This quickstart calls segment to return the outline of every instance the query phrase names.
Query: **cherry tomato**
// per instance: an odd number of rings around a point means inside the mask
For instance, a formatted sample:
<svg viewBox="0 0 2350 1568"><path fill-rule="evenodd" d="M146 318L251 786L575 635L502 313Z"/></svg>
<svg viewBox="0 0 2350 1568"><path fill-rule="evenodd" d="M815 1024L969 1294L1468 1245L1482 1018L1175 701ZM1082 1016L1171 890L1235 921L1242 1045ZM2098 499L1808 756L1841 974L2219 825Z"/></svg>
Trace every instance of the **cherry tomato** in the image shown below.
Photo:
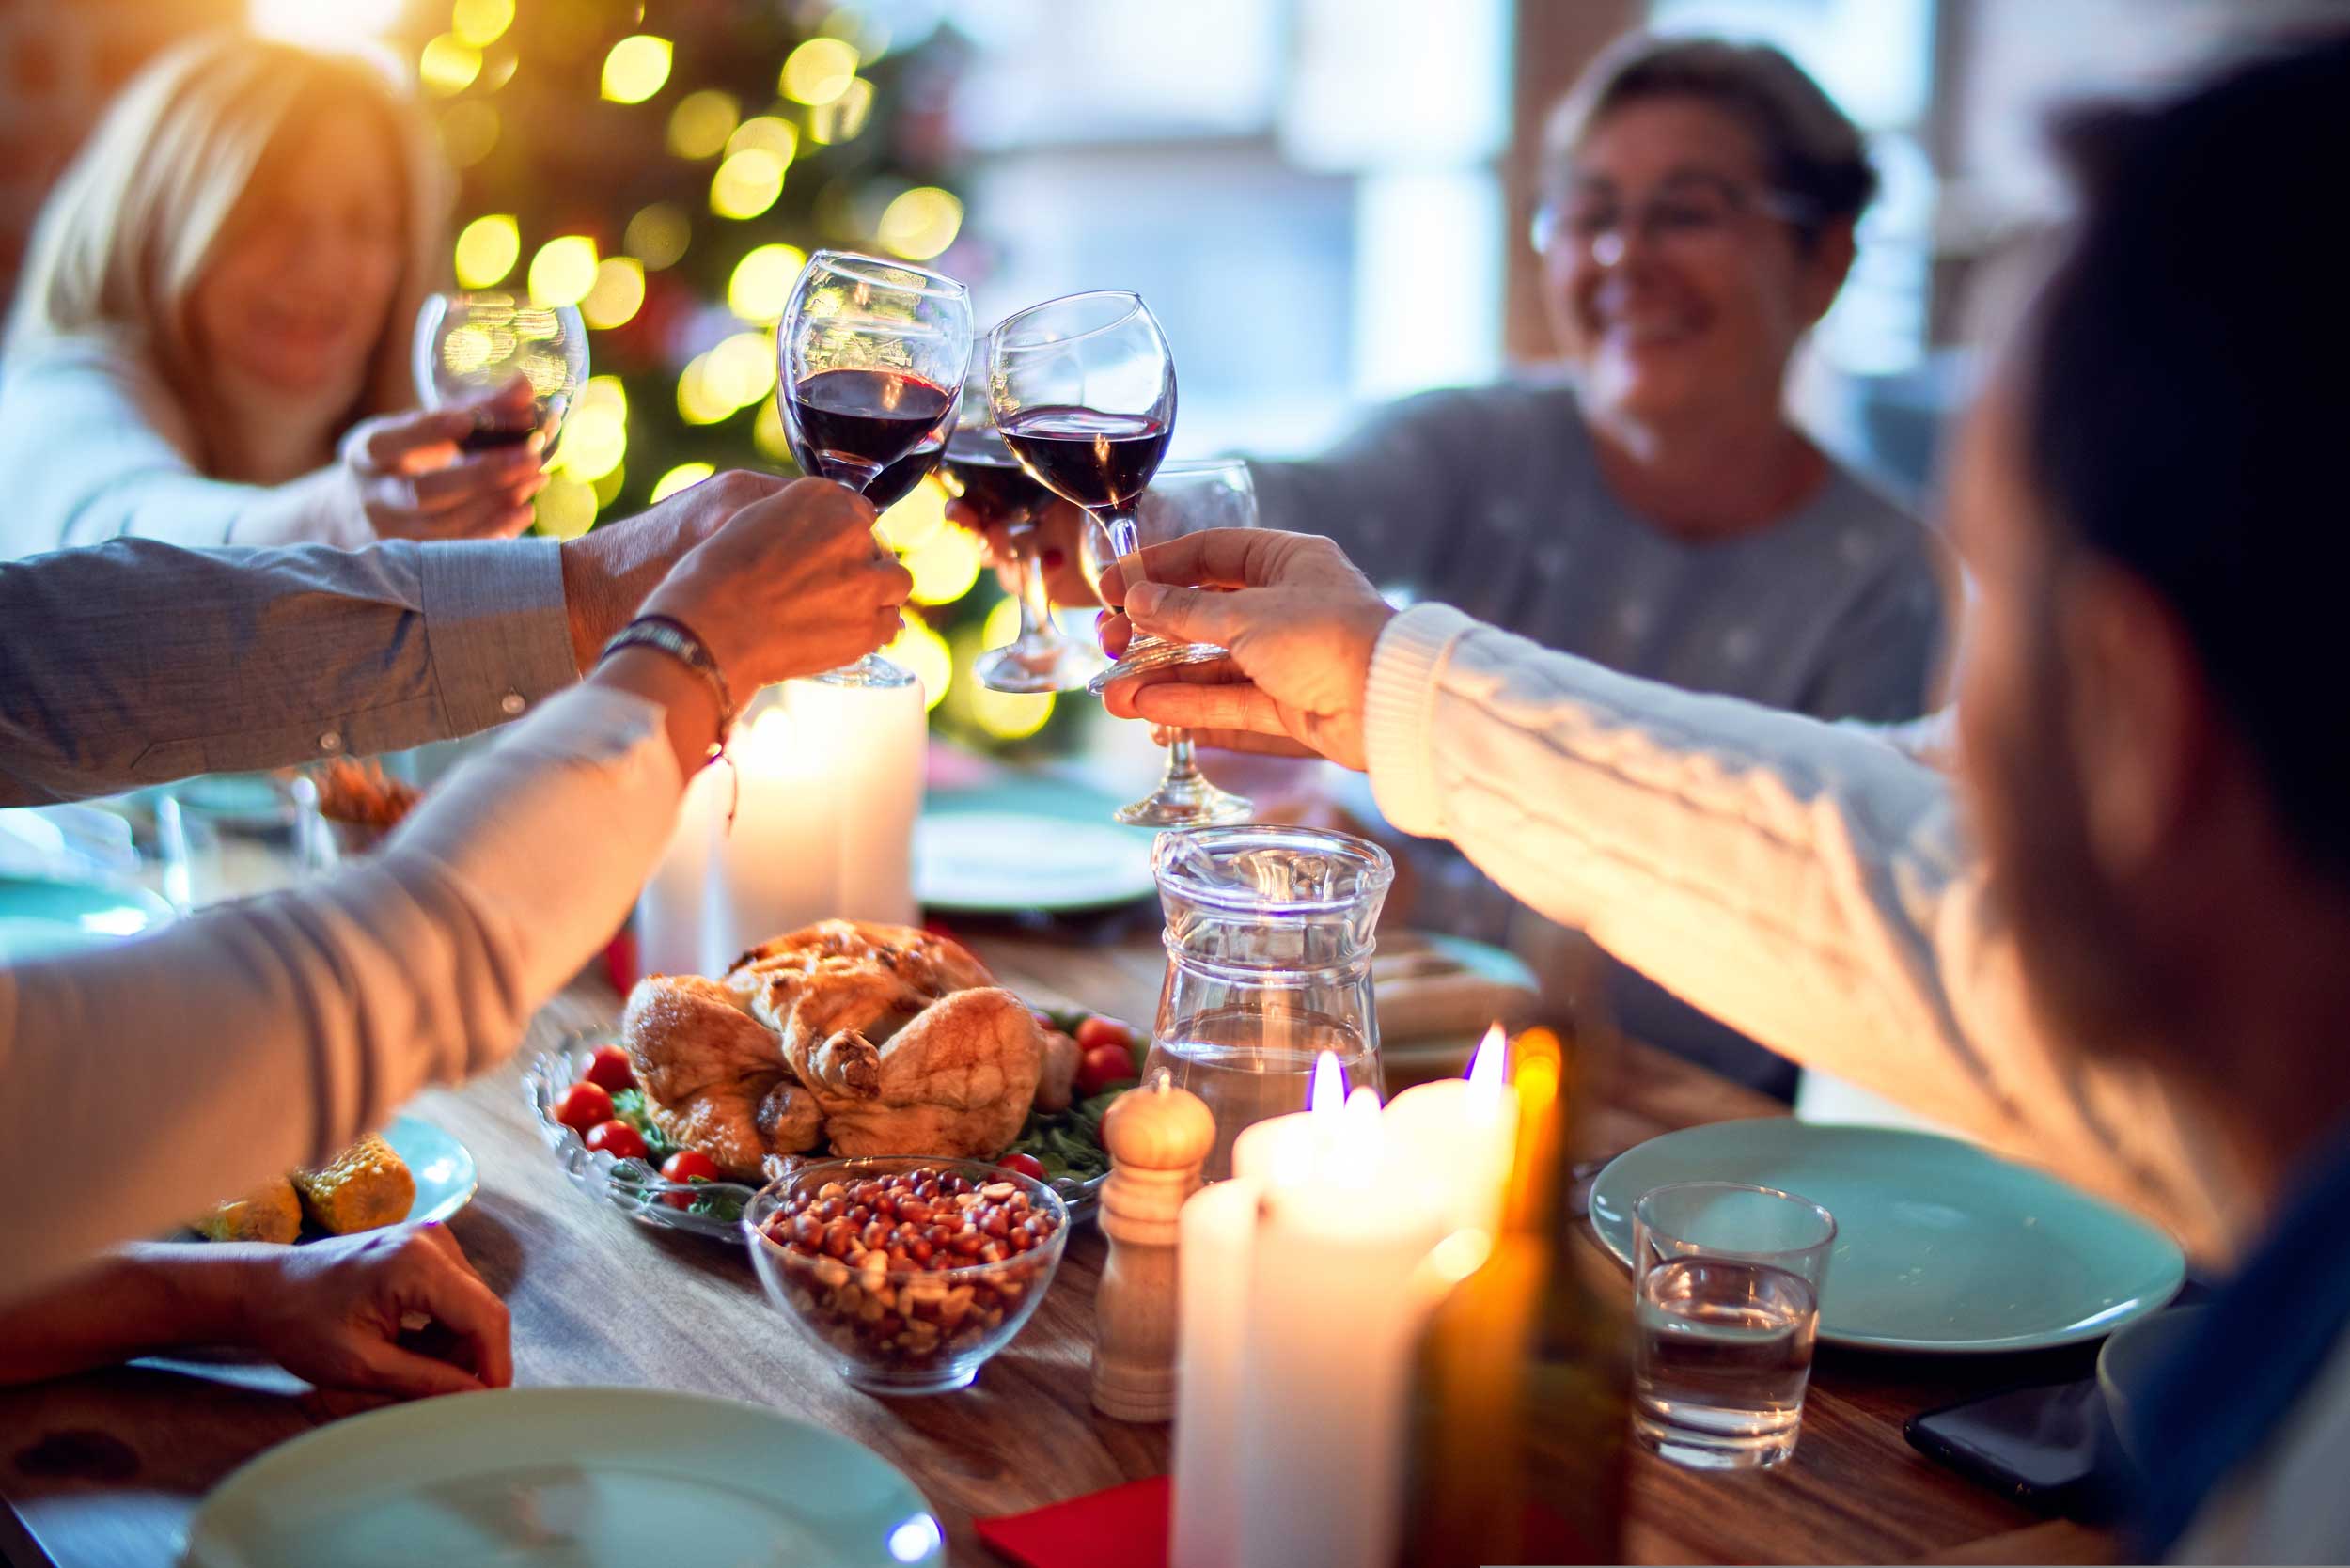
<svg viewBox="0 0 2350 1568"><path fill-rule="evenodd" d="M1102 1092L1111 1084L1136 1078L1137 1074L1134 1057L1127 1045L1112 1043L1099 1045L1085 1052L1081 1058L1075 1080L1079 1097L1089 1098Z"/></svg>
<svg viewBox="0 0 2350 1568"><path fill-rule="evenodd" d="M1046 1176L1045 1168L1041 1162L1031 1155L1024 1152L1012 1152L1005 1155L996 1162L997 1167L1040 1181L1044 1180Z"/></svg>
<svg viewBox="0 0 2350 1568"><path fill-rule="evenodd" d="M697 1181L724 1181L724 1173L710 1157L697 1150L686 1149L674 1154L661 1166L661 1174L668 1181L682 1185ZM683 1210L690 1207L696 1197L690 1193L677 1192L663 1194L663 1201L674 1208Z"/></svg>
<svg viewBox="0 0 2350 1568"><path fill-rule="evenodd" d="M1136 1040L1136 1032L1131 1026L1118 1020L1100 1016L1089 1016L1080 1023L1075 1033L1075 1040L1082 1050L1089 1052L1103 1046L1116 1044L1125 1049L1131 1054Z"/></svg>
<svg viewBox="0 0 2350 1568"><path fill-rule="evenodd" d="M558 1122L585 1136L599 1124L613 1120L614 1108L609 1092L597 1083L583 1080L568 1089L557 1102L556 1113Z"/></svg>
<svg viewBox="0 0 2350 1568"><path fill-rule="evenodd" d="M619 1045L604 1045L597 1048L589 1064L583 1075L582 1081L595 1084L614 1094L637 1087L632 1062L627 1051Z"/></svg>
<svg viewBox="0 0 2350 1568"><path fill-rule="evenodd" d="M642 1136L628 1122L615 1119L604 1121L590 1129L586 1136L586 1145L591 1152L609 1152L617 1159L646 1157L648 1151Z"/></svg>

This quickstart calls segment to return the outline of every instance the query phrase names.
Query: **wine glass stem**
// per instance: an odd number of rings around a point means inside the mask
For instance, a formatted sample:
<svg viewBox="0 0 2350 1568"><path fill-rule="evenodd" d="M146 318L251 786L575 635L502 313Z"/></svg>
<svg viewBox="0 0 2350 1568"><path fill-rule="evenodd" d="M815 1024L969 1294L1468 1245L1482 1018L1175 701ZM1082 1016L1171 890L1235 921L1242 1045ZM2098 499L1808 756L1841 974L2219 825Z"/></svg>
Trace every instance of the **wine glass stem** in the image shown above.
<svg viewBox="0 0 2350 1568"><path fill-rule="evenodd" d="M1197 766L1193 741L1189 729L1178 729L1169 731L1166 772L1161 785L1187 784L1199 779L1201 776Z"/></svg>
<svg viewBox="0 0 2350 1568"><path fill-rule="evenodd" d="M1009 530L1010 541L1020 560L1021 622L1018 642L1024 646L1053 635L1057 629L1052 619L1048 583L1037 540L1036 525L1032 515Z"/></svg>

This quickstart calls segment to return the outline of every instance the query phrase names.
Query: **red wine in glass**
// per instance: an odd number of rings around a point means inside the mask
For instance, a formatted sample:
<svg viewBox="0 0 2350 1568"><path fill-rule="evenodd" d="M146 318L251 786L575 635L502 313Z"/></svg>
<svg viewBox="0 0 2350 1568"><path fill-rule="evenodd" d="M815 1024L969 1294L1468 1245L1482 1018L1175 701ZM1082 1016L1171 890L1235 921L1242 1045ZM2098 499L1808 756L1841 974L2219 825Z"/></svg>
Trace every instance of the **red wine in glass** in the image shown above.
<svg viewBox="0 0 2350 1568"><path fill-rule="evenodd" d="M1164 456L1172 432L1168 423L1147 416L1103 413L1079 407L1046 405L1026 408L998 422L998 431L1025 468L1044 486L1091 511L1125 512L1142 494Z"/></svg>
<svg viewBox="0 0 2350 1568"><path fill-rule="evenodd" d="M938 426L951 405L950 394L924 379L899 371L854 368L820 371L799 381L790 388L788 431L794 456L803 472L840 482L883 504L873 488L888 467L910 455Z"/></svg>
<svg viewBox="0 0 2350 1568"><path fill-rule="evenodd" d="M523 445L538 428L534 423L517 426L478 425L461 437L458 443L460 449L470 454L502 449Z"/></svg>
<svg viewBox="0 0 2350 1568"><path fill-rule="evenodd" d="M979 525L983 528L1004 525L1031 515L1048 502L1051 494L1029 475L1000 444L974 445L951 441L940 463L940 472L949 490L979 514Z"/></svg>
<svg viewBox="0 0 2350 1568"><path fill-rule="evenodd" d="M865 487L863 494L878 511L885 510L906 497L940 462L944 443L926 441L905 456L885 466Z"/></svg>

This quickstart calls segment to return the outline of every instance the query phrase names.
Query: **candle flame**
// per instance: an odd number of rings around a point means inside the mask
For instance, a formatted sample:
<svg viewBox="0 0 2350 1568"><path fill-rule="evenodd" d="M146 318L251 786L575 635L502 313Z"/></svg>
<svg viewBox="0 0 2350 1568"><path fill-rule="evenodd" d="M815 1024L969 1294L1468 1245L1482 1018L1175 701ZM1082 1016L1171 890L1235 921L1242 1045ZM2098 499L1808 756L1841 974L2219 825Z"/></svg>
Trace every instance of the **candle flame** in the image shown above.
<svg viewBox="0 0 2350 1568"><path fill-rule="evenodd" d="M1473 1057L1467 1074L1470 1105L1480 1115L1491 1116L1498 1107L1505 1078L1505 1058L1508 1047L1507 1034L1502 1025L1497 1021L1490 1027Z"/></svg>
<svg viewBox="0 0 2350 1568"><path fill-rule="evenodd" d="M1379 1094L1368 1086L1359 1086L1347 1095L1341 1113L1333 1121L1334 1136L1326 1147L1323 1175L1340 1184L1359 1188L1371 1186L1385 1151L1385 1133Z"/></svg>
<svg viewBox="0 0 2350 1568"><path fill-rule="evenodd" d="M1318 1054L1312 1079L1308 1106L1315 1113L1336 1113L1342 1108L1346 1098L1347 1089L1342 1070L1335 1053L1325 1050Z"/></svg>

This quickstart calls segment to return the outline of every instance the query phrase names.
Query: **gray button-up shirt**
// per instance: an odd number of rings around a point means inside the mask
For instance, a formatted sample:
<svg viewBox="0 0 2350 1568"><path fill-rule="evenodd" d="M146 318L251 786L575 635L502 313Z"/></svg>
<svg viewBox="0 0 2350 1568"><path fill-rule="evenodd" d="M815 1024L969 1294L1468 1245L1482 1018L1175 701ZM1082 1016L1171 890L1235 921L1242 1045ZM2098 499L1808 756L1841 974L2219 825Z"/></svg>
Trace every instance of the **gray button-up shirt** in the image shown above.
<svg viewBox="0 0 2350 1568"><path fill-rule="evenodd" d="M498 725L577 679L565 609L558 543L549 541L376 544L352 552L316 544L274 549L186 549L141 538L0 563L0 806L44 804L153 784L198 773L258 769L403 748Z"/></svg>

